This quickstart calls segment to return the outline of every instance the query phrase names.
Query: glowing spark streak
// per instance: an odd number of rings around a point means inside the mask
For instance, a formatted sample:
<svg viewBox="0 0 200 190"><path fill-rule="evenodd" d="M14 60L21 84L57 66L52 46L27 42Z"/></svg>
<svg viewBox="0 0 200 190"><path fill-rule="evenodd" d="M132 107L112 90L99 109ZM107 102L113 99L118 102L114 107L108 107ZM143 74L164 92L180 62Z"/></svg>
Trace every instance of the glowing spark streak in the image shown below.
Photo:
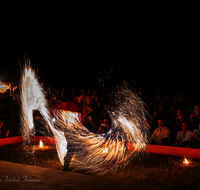
<svg viewBox="0 0 200 190"><path fill-rule="evenodd" d="M21 118L23 130L23 135L25 140L28 139L30 134L34 134L33 119L33 110L39 110L48 125L47 126L53 133L55 138L56 146L59 158L62 164L64 164L64 157L67 152L67 141L76 146L76 160L72 159L72 163L75 167L75 169L87 169L92 172L105 172L112 168L115 168L122 164L127 162L130 157L135 151L139 151L144 148L146 145L148 135L144 135L148 132L147 130L146 121L142 103L130 90L122 89L119 97L124 96L125 101L123 101L114 111L110 112L109 111L112 124L111 129L105 134L94 134L84 127L81 121L80 114L62 110L58 110L54 112L54 125L50 117L47 107L47 103L45 99L44 93L42 88L38 82L34 72L30 66L30 61L29 64L25 66L21 81L21 91L22 113L22 118ZM127 150L125 143L133 143L135 148L131 151Z"/></svg>
<svg viewBox="0 0 200 190"><path fill-rule="evenodd" d="M63 159L67 151L66 146L67 148L67 142L64 136L64 133L60 131L54 129L54 128L51 121L49 112L47 108L47 104L44 93L42 88L38 82L34 72L31 68L30 66L30 62L28 60L28 66L26 62L23 74L21 80L21 92L20 94L22 107L21 114L22 112L21 119L22 126L23 132L23 137L25 141L29 141L29 135L34 135L33 115L33 111L35 110L39 110L43 117L46 121L50 129L51 130L52 130L55 137L56 146L57 150L61 163L65 163Z"/></svg>

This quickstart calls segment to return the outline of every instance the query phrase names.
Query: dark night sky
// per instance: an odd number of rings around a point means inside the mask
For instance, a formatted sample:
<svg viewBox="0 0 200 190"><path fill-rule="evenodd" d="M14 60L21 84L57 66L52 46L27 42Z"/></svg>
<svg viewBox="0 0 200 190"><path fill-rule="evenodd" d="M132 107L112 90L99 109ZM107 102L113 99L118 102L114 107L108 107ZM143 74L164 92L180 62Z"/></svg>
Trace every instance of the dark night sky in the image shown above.
<svg viewBox="0 0 200 190"><path fill-rule="evenodd" d="M134 14L130 13L125 10L113 12L107 16L100 12L94 16L95 10L87 17L82 14L75 8L69 11L64 8L54 9L45 9L41 7L36 10L32 10L26 9L22 12L15 10L12 17L6 15L2 18L1 27L2 32L1 39L0 77L4 76L3 81L14 81L19 80L20 72L20 68L18 60L22 63L24 62L24 53L29 57L34 68L38 69L38 74L41 80L52 84L61 83L65 83L68 85L77 84L82 80L83 84L90 83L95 83L98 79L106 76L122 78L126 77L131 79L138 83L151 85L152 80L158 81L167 86L175 86L184 85L189 81L197 81L199 73L197 69L197 65L199 61L197 45L197 26L186 16L169 17L170 13L161 17L153 13L143 14L144 13Z"/></svg>

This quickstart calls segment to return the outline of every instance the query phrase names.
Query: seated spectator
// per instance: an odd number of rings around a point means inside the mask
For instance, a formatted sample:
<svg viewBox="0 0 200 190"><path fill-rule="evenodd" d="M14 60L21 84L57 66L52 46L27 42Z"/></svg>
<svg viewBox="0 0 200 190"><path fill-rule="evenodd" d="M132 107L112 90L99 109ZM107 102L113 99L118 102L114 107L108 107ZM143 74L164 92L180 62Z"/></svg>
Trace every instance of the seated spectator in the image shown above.
<svg viewBox="0 0 200 190"><path fill-rule="evenodd" d="M54 94L50 97L49 106L50 108L54 108L59 109L62 107L62 103L64 103L60 100L58 100L56 94Z"/></svg>
<svg viewBox="0 0 200 190"><path fill-rule="evenodd" d="M84 112L86 116L87 115L94 110L92 108L91 105L91 100L89 95L86 95L83 103L84 108Z"/></svg>
<svg viewBox="0 0 200 190"><path fill-rule="evenodd" d="M155 129L152 135L151 139L151 143L154 144L165 145L169 145L170 139L170 132L169 127L168 129L165 125L164 127L164 123L163 119L159 118L161 119L158 119L158 125L159 127Z"/></svg>
<svg viewBox="0 0 200 190"><path fill-rule="evenodd" d="M10 131L7 126L4 126L4 124L3 120L0 119L0 138L7 138L9 135Z"/></svg>
<svg viewBox="0 0 200 190"><path fill-rule="evenodd" d="M60 105L58 109L68 110L69 111L81 113L81 117L83 124L84 122L84 116L85 118L84 112L84 108L82 103L83 99L83 97L81 93L75 92L74 92L72 97L72 101L70 101L62 103L61 108Z"/></svg>
<svg viewBox="0 0 200 190"><path fill-rule="evenodd" d="M194 109L191 115L190 116L190 120L191 130L196 129L198 128L198 124L200 121L200 112L199 107L200 106L196 105L195 104Z"/></svg>
<svg viewBox="0 0 200 190"><path fill-rule="evenodd" d="M179 131L177 135L176 140L174 145L180 147L187 147L185 148L191 147L190 144L191 144L192 136L192 132L189 130L188 129L187 123L186 122L182 122L182 130Z"/></svg>
<svg viewBox="0 0 200 190"><path fill-rule="evenodd" d="M100 122L101 123L99 129L98 128L97 133L106 133L109 129L110 128L108 122L108 120L106 119L101 119Z"/></svg>
<svg viewBox="0 0 200 190"><path fill-rule="evenodd" d="M192 142L191 146L194 148L200 148L200 122L198 125L198 129L194 129L194 132L192 134Z"/></svg>

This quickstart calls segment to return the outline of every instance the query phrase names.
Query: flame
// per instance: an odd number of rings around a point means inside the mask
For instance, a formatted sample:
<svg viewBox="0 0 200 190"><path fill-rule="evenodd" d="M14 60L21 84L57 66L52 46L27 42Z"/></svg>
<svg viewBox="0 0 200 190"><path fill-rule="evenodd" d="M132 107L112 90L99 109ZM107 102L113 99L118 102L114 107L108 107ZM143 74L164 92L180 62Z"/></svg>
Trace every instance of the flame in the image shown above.
<svg viewBox="0 0 200 190"><path fill-rule="evenodd" d="M189 164L189 162L185 157L183 163L185 164Z"/></svg>
<svg viewBox="0 0 200 190"><path fill-rule="evenodd" d="M41 148L43 147L43 143L42 140L40 140L39 145L40 149Z"/></svg>
<svg viewBox="0 0 200 190"><path fill-rule="evenodd" d="M22 74L21 83L21 91L20 96L22 104L22 113L21 117L23 133L23 138L29 140L30 135L34 135L33 110L39 110L47 124L47 129L52 131L55 139L57 152L61 163L64 165L64 158L67 153L67 143L71 144L76 147L76 158L85 158L78 162L73 162L76 169L86 169L92 172L105 172L124 164L129 161L131 156L135 151L138 152L146 147L146 143L148 142L148 129L146 125L145 112L142 101L126 87L122 86L118 94L113 97L113 101L115 101L115 105L108 112L111 119L112 126L108 132L104 134L95 134L88 130L81 122L81 115L77 113L64 110L57 110L51 114L57 119L53 124L47 105L48 106L42 86L38 82L35 72L31 68L29 59L28 61L29 65L26 64ZM124 145L129 143L133 143L136 147L131 151Z"/></svg>

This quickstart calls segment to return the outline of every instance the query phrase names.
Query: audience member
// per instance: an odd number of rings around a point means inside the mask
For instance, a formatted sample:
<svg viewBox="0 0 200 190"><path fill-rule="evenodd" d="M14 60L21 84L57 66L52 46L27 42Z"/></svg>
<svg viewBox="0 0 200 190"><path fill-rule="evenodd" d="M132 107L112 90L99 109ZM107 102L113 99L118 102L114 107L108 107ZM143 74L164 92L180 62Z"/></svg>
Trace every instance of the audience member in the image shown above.
<svg viewBox="0 0 200 190"><path fill-rule="evenodd" d="M192 133L189 129L188 131L188 126L186 122L182 122L182 130L179 131L176 138L175 143L174 145L180 147L184 147L189 148L192 146L190 146L192 138Z"/></svg>
<svg viewBox="0 0 200 190"><path fill-rule="evenodd" d="M173 145L174 143L174 141L176 137L178 132L181 130L182 126L183 118L181 109L178 109L177 112L176 122L175 126L171 129L171 139Z"/></svg>
<svg viewBox="0 0 200 190"><path fill-rule="evenodd" d="M199 105L195 105L194 108L194 109L191 115L190 116L190 120L191 130L196 129L198 128L198 124L200 121L200 114Z"/></svg>
<svg viewBox="0 0 200 190"><path fill-rule="evenodd" d="M50 96L49 106L52 110L52 108L61 109L63 101L62 103L62 101L57 99L57 95L56 94L52 94L51 98Z"/></svg>
<svg viewBox="0 0 200 190"><path fill-rule="evenodd" d="M198 129L194 129L194 132L192 134L192 145L190 145L194 148L200 148L200 122L198 125Z"/></svg>
<svg viewBox="0 0 200 190"><path fill-rule="evenodd" d="M108 121L107 119L101 119L100 122L101 123L99 129L98 128L97 133L105 133L109 130L109 126Z"/></svg>
<svg viewBox="0 0 200 190"><path fill-rule="evenodd" d="M92 107L91 106L91 100L89 95L86 95L83 103L85 116L89 114L89 113L93 111Z"/></svg>
<svg viewBox="0 0 200 190"><path fill-rule="evenodd" d="M83 123L84 123L84 119L85 117L84 112L83 101L83 97L81 93L79 92L74 92L72 95L71 99L73 100L66 102L62 103L61 108L60 105L58 109L68 110L69 111L81 113L81 118Z"/></svg>
<svg viewBox="0 0 200 190"><path fill-rule="evenodd" d="M3 120L0 119L0 138L7 138L9 135L10 131L6 125L5 127Z"/></svg>
<svg viewBox="0 0 200 190"><path fill-rule="evenodd" d="M98 92L97 91L93 91L91 99L91 108L95 111L99 110L97 109L101 107L100 106L98 95Z"/></svg>
<svg viewBox="0 0 200 190"><path fill-rule="evenodd" d="M164 127L164 123L163 119L159 118L158 121L158 125L159 127L155 129L152 135L151 140L152 144L167 145L169 145L170 141L170 132L169 127L168 129L165 125Z"/></svg>

